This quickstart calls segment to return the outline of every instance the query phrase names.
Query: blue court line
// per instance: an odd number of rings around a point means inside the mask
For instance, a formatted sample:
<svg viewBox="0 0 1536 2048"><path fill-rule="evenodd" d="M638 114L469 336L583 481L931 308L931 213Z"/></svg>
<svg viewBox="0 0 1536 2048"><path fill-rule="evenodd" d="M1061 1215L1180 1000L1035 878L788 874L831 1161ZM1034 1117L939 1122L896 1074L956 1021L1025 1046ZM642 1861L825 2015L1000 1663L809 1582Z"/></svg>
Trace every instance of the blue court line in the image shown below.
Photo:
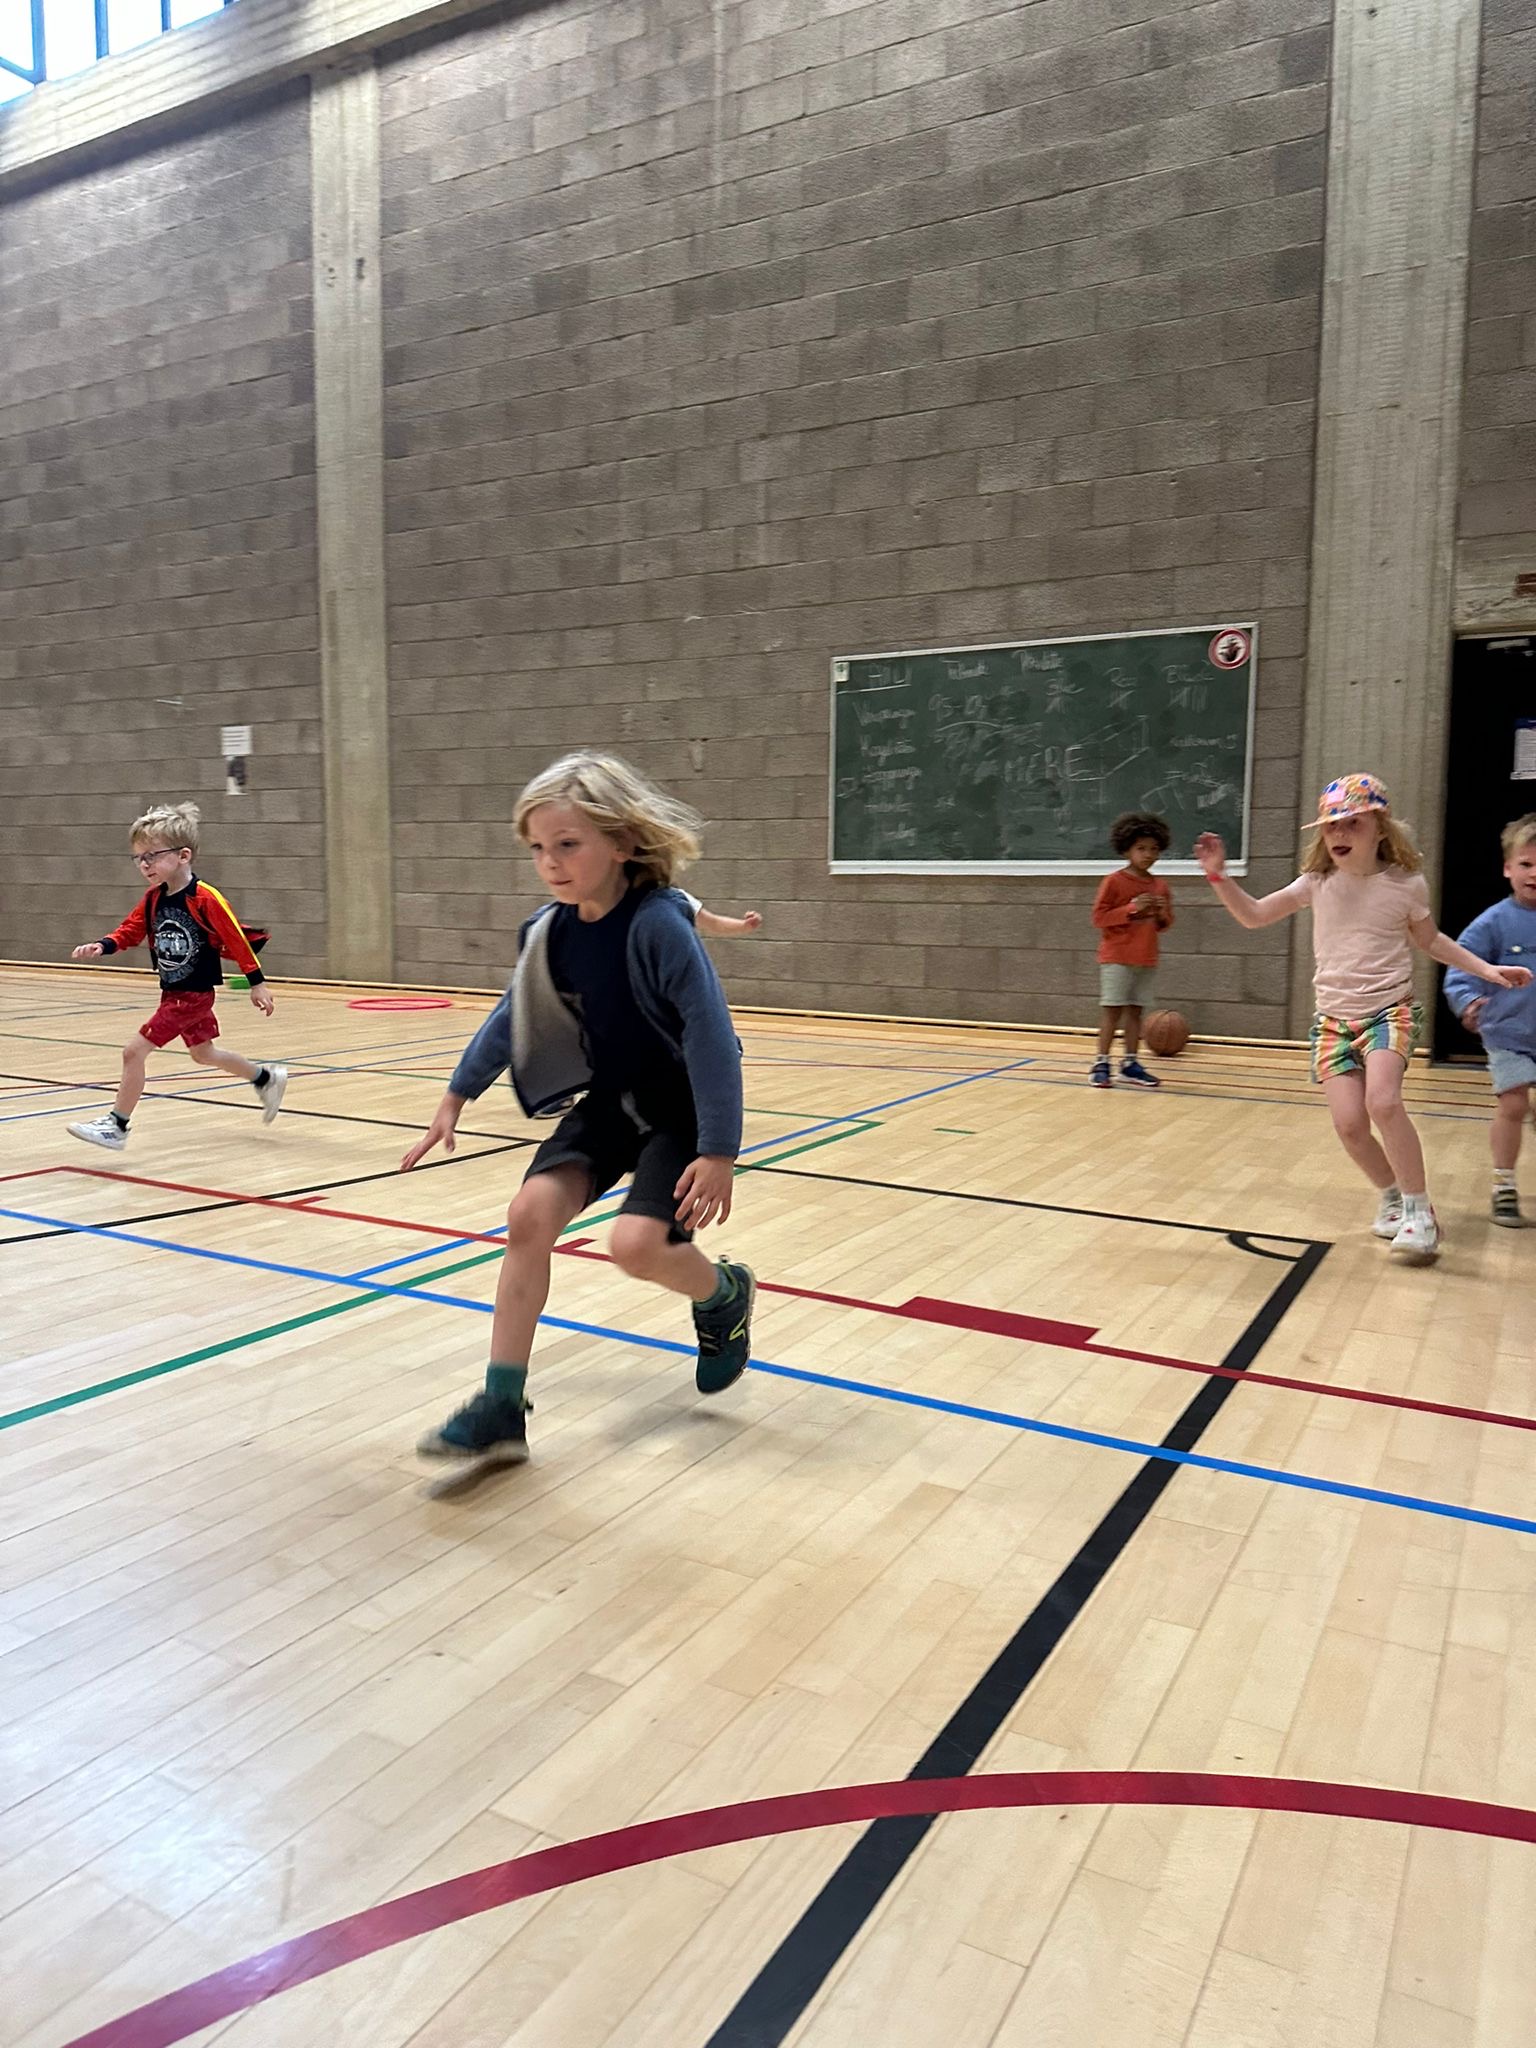
<svg viewBox="0 0 1536 2048"><path fill-rule="evenodd" d="M94 1097L70 1106L53 1106L45 1110L39 1110L0 1117L0 1124L44 1118L55 1118L74 1115L99 1107L99 1098Z"/></svg>
<svg viewBox="0 0 1536 2048"><path fill-rule="evenodd" d="M1033 1063L1026 1059L989 1070L965 1073L946 1083L886 1102L856 1114L832 1117L790 1133L782 1133L744 1148L738 1156L743 1158L758 1151L782 1145L793 1145L804 1139L845 1124L862 1122L868 1118L923 1098L972 1082L1011 1072L1018 1067ZM348 1277L359 1280L478 1242L483 1238L465 1238L444 1241L435 1247L410 1253L360 1270ZM628 1192L626 1187L610 1190L587 1206L614 1199ZM506 1226L501 1223L482 1235L500 1235Z"/></svg>
<svg viewBox="0 0 1536 2048"><path fill-rule="evenodd" d="M107 1240L191 1256L213 1262L332 1285L348 1287L365 1294L407 1298L490 1314L492 1305L468 1298L379 1282L357 1280L318 1269L312 1269L204 1247L174 1243L116 1227L93 1225L0 1207L0 1218Z"/></svg>
<svg viewBox="0 0 1536 2048"><path fill-rule="evenodd" d="M125 1014L141 1007L137 1002L103 1005L95 1004L38 1010L34 1008L13 1012L0 1008L0 1017L6 1021L46 1023L58 1017L91 1013L99 1015Z"/></svg>
<svg viewBox="0 0 1536 2048"><path fill-rule="evenodd" d="M197 1101L212 1093L251 1087L249 1082L239 1076L183 1087L146 1087L143 1100ZM307 1062L345 1055L355 1051L378 1051L376 1047L336 1048L333 1053L299 1056L281 1062L274 1054L267 1059L267 1064L283 1064L289 1067L291 1077L303 1078L307 1073L365 1073L371 1070L366 1063L350 1067L327 1068L310 1066ZM115 1087L116 1083L59 1084L61 1090L90 1087L100 1090ZM453 1038L428 1041L440 1050L443 1045L461 1043L456 1033ZM425 1052L414 1056L428 1057L433 1055ZM22 1119L0 1118L0 1122ZM379 1063L391 1055L383 1054ZM407 1040L404 1044L424 1042ZM49 1114L63 1114L67 1112L55 1111Z"/></svg>
<svg viewBox="0 0 1536 2048"><path fill-rule="evenodd" d="M766 1375L1050 1438L1361 1502L1389 1506L1470 1524L1536 1535L1536 1521L1194 1452L1178 1452L1165 1446L903 1390L753 1359L751 1369ZM492 1304L429 1290L352 1279L332 1273L174 1243L108 1227L81 1224L0 1208L0 1217L350 1289L363 1294L415 1300L491 1315ZM538 1319L541 1326L692 1359L694 1345L544 1313ZM0 1428L32 1412L19 1410L17 1417L0 1415Z"/></svg>
<svg viewBox="0 0 1536 2048"><path fill-rule="evenodd" d="M879 1073L884 1072L938 1072L956 1075L968 1074L969 1070L939 1065L933 1062L926 1063L825 1061L762 1055L746 1053L744 1059L746 1064L766 1064Z"/></svg>

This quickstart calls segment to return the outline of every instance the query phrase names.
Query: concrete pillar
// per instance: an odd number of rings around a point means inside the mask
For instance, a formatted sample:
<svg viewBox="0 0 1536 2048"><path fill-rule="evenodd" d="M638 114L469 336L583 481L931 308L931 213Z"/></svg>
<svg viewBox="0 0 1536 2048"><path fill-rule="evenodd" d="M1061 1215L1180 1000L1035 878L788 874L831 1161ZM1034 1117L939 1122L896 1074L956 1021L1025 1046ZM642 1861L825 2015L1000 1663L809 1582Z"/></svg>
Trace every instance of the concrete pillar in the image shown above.
<svg viewBox="0 0 1536 2048"><path fill-rule="evenodd" d="M311 82L311 167L314 292L315 403L328 956L330 974L346 980L388 980L393 974L394 909L384 565L382 328L380 258L379 87L373 59L367 56L315 72Z"/></svg>
<svg viewBox="0 0 1536 2048"><path fill-rule="evenodd" d="M1455 526L1476 111L1480 0L1337 0L1334 30L1317 464L1303 746L1303 818L1333 775L1358 769L1381 774L1422 845L1433 892L1438 882L1451 645ZM1302 1030L1311 1012L1309 945L1293 952L1292 1029Z"/></svg>

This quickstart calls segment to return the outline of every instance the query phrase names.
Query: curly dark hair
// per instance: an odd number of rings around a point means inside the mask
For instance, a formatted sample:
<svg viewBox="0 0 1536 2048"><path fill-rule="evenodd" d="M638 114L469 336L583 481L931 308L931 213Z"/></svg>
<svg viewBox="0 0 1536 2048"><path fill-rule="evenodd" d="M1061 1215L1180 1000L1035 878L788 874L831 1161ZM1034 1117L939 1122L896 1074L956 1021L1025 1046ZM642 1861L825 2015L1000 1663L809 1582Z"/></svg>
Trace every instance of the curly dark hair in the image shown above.
<svg viewBox="0 0 1536 2048"><path fill-rule="evenodd" d="M1171 843L1172 835L1169 825L1162 817L1151 813L1128 812L1120 815L1114 820L1109 833L1110 842L1116 854L1124 856L1138 839L1147 838L1155 840L1160 850L1166 852Z"/></svg>

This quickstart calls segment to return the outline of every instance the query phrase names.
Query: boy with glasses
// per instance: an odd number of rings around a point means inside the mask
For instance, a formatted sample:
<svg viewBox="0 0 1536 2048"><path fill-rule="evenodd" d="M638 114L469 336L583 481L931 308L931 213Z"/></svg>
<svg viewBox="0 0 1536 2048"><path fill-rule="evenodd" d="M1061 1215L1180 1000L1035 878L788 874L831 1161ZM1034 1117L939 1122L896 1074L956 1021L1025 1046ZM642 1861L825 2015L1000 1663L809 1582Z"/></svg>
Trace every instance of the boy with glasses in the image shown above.
<svg viewBox="0 0 1536 2048"><path fill-rule="evenodd" d="M115 1152L126 1146L130 1117L144 1090L149 1053L181 1037L194 1061L251 1081L262 1104L266 1124L276 1118L287 1082L287 1070L279 1065L259 1065L216 1046L215 991L222 981L221 956L229 958L249 983L252 1004L270 1016L275 1006L256 958L253 936L244 930L223 896L192 872L200 822L199 806L190 802L154 808L135 821L130 832L134 863L150 886L145 896L112 935L74 948L75 960L99 958L147 942L162 990L160 1006L123 1050L121 1081L113 1108L97 1119L69 1124L71 1136Z"/></svg>

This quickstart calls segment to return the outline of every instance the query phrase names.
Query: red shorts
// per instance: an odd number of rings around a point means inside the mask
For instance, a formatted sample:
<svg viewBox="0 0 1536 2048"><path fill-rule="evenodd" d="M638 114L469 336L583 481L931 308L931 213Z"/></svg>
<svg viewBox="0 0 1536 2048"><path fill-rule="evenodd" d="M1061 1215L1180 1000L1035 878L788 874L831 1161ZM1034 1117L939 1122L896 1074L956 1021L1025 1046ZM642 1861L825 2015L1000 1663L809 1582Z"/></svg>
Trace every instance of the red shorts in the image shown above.
<svg viewBox="0 0 1536 2048"><path fill-rule="evenodd" d="M215 1013L214 991L205 990L179 994L165 994L157 1011L141 1028L140 1035L157 1048L163 1048L179 1036L188 1047L213 1041L219 1034Z"/></svg>

